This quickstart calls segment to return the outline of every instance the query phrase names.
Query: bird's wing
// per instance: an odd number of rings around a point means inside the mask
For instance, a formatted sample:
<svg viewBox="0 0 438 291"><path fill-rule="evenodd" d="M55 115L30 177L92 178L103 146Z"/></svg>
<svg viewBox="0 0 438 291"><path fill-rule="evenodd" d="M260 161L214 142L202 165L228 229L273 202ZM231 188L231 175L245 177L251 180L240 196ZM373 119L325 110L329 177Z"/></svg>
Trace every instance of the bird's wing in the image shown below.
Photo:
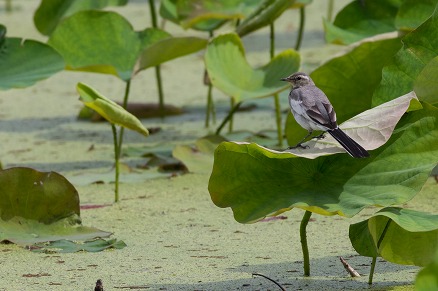
<svg viewBox="0 0 438 291"><path fill-rule="evenodd" d="M317 88L313 88L305 94L311 94L312 98L307 99L307 109L306 113L313 121L330 129L333 129L337 127L336 114L333 107L330 102L326 96L322 91Z"/></svg>

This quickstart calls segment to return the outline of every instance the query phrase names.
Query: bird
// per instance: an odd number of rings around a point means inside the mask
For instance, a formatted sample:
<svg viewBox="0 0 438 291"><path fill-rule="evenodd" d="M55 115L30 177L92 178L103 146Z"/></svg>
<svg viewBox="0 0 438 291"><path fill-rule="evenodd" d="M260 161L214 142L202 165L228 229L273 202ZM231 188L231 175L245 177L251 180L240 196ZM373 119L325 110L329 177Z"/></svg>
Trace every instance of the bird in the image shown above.
<svg viewBox="0 0 438 291"><path fill-rule="evenodd" d="M323 138L326 131L341 144L343 148L354 158L362 158L369 157L369 154L366 150L339 128L337 122L335 110L324 92L316 86L310 76L302 72L297 72L285 78L279 80L288 82L292 84L292 88L289 94L289 103L293 116L299 125L309 132L296 146L290 148L305 147L301 144L312 134L313 130L320 130L324 133L316 138Z"/></svg>

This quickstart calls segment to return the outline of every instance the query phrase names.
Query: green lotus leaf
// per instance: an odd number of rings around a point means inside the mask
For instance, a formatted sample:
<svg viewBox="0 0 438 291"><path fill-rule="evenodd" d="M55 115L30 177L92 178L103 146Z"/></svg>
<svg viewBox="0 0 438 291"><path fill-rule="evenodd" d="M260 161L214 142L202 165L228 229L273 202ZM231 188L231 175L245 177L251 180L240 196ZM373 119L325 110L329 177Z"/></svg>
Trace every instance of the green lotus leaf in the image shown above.
<svg viewBox="0 0 438 291"><path fill-rule="evenodd" d="M328 97L336 110L338 123L340 123L368 109L371 107L371 99L375 89L379 84L381 80L381 70L387 64L391 58L401 47L400 39L396 38L385 39L378 38L374 39L369 39L352 47L343 55L332 59L322 65L312 72L311 76L315 83ZM297 124L293 116L289 113L286 124L286 135L289 145L296 145L308 132Z"/></svg>
<svg viewBox="0 0 438 291"><path fill-rule="evenodd" d="M395 20L395 26L400 30L407 31L411 31L415 29L419 26L431 16L435 9L436 5L438 2L437 0L424 0L420 1L416 0L406 0L402 2L396 17Z"/></svg>
<svg viewBox="0 0 438 291"><path fill-rule="evenodd" d="M296 51L289 49L279 54L266 65L257 69L253 69L246 60L243 45L238 35L234 33L228 33L216 37L208 44L205 59L206 67L210 78L213 85L228 95L234 98L238 102L254 98L260 98L272 95L288 88L289 85L279 79L289 75L293 72L297 71L299 67L300 57Z"/></svg>
<svg viewBox="0 0 438 291"><path fill-rule="evenodd" d="M136 131L141 134L146 136L150 135L148 131L138 119L133 115L124 109L124 108L101 94L94 89L83 83L77 83L77 90L80 95L80 100L88 107L94 110L112 124L116 124L129 129Z"/></svg>
<svg viewBox="0 0 438 291"><path fill-rule="evenodd" d="M438 251L437 251L434 256L432 262L419 272L416 279L415 286L415 290L419 291L423 291L436 290L438 289Z"/></svg>
<svg viewBox="0 0 438 291"><path fill-rule="evenodd" d="M366 256L373 256L373 252L377 253L386 260L398 264L424 266L430 263L434 255L438 250L438 215L434 215L422 212L407 209L392 207L388 207L379 211L366 221L350 225L350 238L355 249L360 254ZM371 236L372 240L360 240L355 237L359 234L360 236ZM363 227L365 222L368 227ZM370 251L373 247L375 251ZM377 245L380 240L380 246ZM364 234L360 234L361 230Z"/></svg>
<svg viewBox="0 0 438 291"><path fill-rule="evenodd" d="M121 6L126 4L129 0L101 0L97 1L91 0L80 1L72 0L42 0L34 15L34 23L39 32L45 35L50 35L55 29L62 19L71 15L78 11L84 10L101 9L107 6Z"/></svg>
<svg viewBox="0 0 438 291"><path fill-rule="evenodd" d="M367 0L366 3L361 1L353 1L342 9L336 16L333 25L327 21L324 21L324 26L326 34L326 41L330 43L346 44L350 44L364 38L396 30L394 23L398 10L401 1L377 0Z"/></svg>
<svg viewBox="0 0 438 291"><path fill-rule="evenodd" d="M194 37L171 37L173 38L168 38L158 41L151 45L146 48L141 54L135 70L137 72L144 69L155 66L170 60L193 53L205 48L207 44L207 40L202 38Z"/></svg>
<svg viewBox="0 0 438 291"><path fill-rule="evenodd" d="M112 234L90 227L81 226L78 192L61 174L53 172L41 172L28 168L11 168L0 171L0 241L7 240L22 245L32 244L37 242L50 241L62 239L80 240L91 239L97 237L105 237Z"/></svg>
<svg viewBox="0 0 438 291"><path fill-rule="evenodd" d="M235 19L242 19L246 17L258 6L261 1L247 0L240 1L230 0L217 1L213 0L181 0L176 2L176 8L180 25L184 28L193 28L199 30L210 31L216 29L227 21Z"/></svg>
<svg viewBox="0 0 438 291"><path fill-rule="evenodd" d="M49 44L55 48L64 58L67 65L67 69L74 70L95 72L115 75L125 81L130 80L139 57L148 46L160 40L170 37L170 34L162 30L149 28L139 32L134 31L130 23L120 15L114 12L100 11L80 11L67 18L58 26L49 39Z"/></svg>
<svg viewBox="0 0 438 291"><path fill-rule="evenodd" d="M415 82L418 77L428 63L438 56L438 11L435 11L431 17L416 29L402 38L403 46L395 56L390 64L383 68L382 73L382 79L372 98L372 102L373 106L381 104L396 97L407 93L413 90ZM438 78L438 75L431 75L427 76L421 76L431 79ZM427 101L430 102L431 96L427 96ZM418 94L419 99L423 101L422 96ZM426 72L434 73L430 69Z"/></svg>
<svg viewBox="0 0 438 291"><path fill-rule="evenodd" d="M258 6L256 10L237 26L236 31L238 35L242 37L252 32L265 26L269 25L275 21L286 9L290 8L294 1L286 0L263 0Z"/></svg>
<svg viewBox="0 0 438 291"><path fill-rule="evenodd" d="M0 26L0 89L21 88L33 85L36 82L47 78L56 73L64 69L64 62L62 58L56 51L46 44L32 40L26 40L19 38L5 38L6 30L5 26Z"/></svg>
<svg viewBox="0 0 438 291"><path fill-rule="evenodd" d="M270 215L277 215L294 207L325 215L333 215L337 214L349 217L353 216L365 207L373 205L387 206L403 203L411 199L421 188L438 161L438 109L427 104L423 104L423 109L410 112L403 116L388 142L383 146L373 151L368 159L354 159L346 154L323 156L313 159L302 158L289 153L272 151L254 144L242 144L229 142L221 143L216 150L213 168L208 187L213 202L220 207L231 207L236 220L243 223L253 222Z"/></svg>
<svg viewBox="0 0 438 291"><path fill-rule="evenodd" d="M438 85L435 78L438 78L438 55L428 63L426 65L420 73L414 83L414 91L416 92L420 99L431 104L438 104Z"/></svg>

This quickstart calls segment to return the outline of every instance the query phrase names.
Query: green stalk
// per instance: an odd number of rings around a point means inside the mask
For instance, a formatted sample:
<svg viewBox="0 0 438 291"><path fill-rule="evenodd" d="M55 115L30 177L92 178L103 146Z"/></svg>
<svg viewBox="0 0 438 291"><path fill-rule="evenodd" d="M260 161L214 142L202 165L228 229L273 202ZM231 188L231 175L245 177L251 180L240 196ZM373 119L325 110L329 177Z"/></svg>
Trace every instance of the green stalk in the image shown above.
<svg viewBox="0 0 438 291"><path fill-rule="evenodd" d="M231 114L229 121L228 126L229 124L228 132L231 133L233 129L233 121L234 117L233 119L234 113L232 116ZM235 109L235 102L234 98L231 98L230 105L231 111L234 107Z"/></svg>
<svg viewBox="0 0 438 291"><path fill-rule="evenodd" d="M129 81L126 81L125 91L123 101L122 106L125 110L127 108L129 95L130 91L131 80L127 80ZM118 144L118 151L120 155L122 147L123 142L124 132L124 127L121 127L120 132ZM119 156L118 158L120 158Z"/></svg>
<svg viewBox="0 0 438 291"><path fill-rule="evenodd" d="M213 114L214 116L214 104L212 98L212 87L211 83L208 84L207 99L206 118L205 123L205 127L207 128L209 127L210 115L211 114ZM214 117L215 120L215 115Z"/></svg>
<svg viewBox="0 0 438 291"><path fill-rule="evenodd" d="M301 222L300 227L300 240L302 248L303 255L304 275L305 276L310 276L310 263L308 245L307 243L306 228L310 219L312 212L306 210Z"/></svg>
<svg viewBox="0 0 438 291"><path fill-rule="evenodd" d="M8 12L12 12L12 0L6 0L5 5L5 11Z"/></svg>
<svg viewBox="0 0 438 291"><path fill-rule="evenodd" d="M329 0L328 4L327 13L327 19L330 23L332 21L332 17L334 8L334 0Z"/></svg>
<svg viewBox="0 0 438 291"><path fill-rule="evenodd" d="M215 134L218 135L220 135L220 133L223 128L226 124L231 118L233 114L237 111L240 106L242 102L238 102L235 106L231 108L228 114L224 119L220 125L217 129Z"/></svg>
<svg viewBox="0 0 438 291"><path fill-rule="evenodd" d="M159 97L159 109L161 118L164 118L165 116L164 103L164 95L162 83L161 74L161 70L160 66L156 66L155 69L156 78Z"/></svg>
<svg viewBox="0 0 438 291"><path fill-rule="evenodd" d="M372 260L370 272L368 282L369 286L370 285L372 284L373 276L376 263L376 261L377 257L373 257Z"/></svg>
<svg viewBox="0 0 438 291"><path fill-rule="evenodd" d="M205 127L207 128L209 127L210 115L211 113L213 117L213 122L217 121L216 120L215 108L214 103L212 97L212 91L213 87L210 80L208 80L207 103L206 114ZM209 37L210 39L214 36L213 31L209 31ZM208 73L206 69L205 70L205 79L209 78L208 77Z"/></svg>
<svg viewBox="0 0 438 291"><path fill-rule="evenodd" d="M150 11L152 23L153 28L157 28L157 18L155 4L154 0L149 0Z"/></svg>
<svg viewBox="0 0 438 291"><path fill-rule="evenodd" d="M377 250L379 253L380 246L385 236L390 224L392 220L390 219L389 218L385 226L385 227L382 232L377 243ZM368 283L370 285L372 284L373 276L376 263L376 258L378 257L373 257L373 258L370 271Z"/></svg>
<svg viewBox="0 0 438 291"><path fill-rule="evenodd" d="M164 118L165 114L164 105L164 96L162 83L161 72L160 66L159 65L155 67L155 71L157 86L159 98L159 109L161 118ZM154 0L149 0L150 11L152 22L152 26L153 28L157 28L158 26L157 22L157 18Z"/></svg>
<svg viewBox="0 0 438 291"><path fill-rule="evenodd" d="M111 124L113 136L114 145L114 149L115 169L115 200L113 201L118 202L119 200L119 157L120 155L119 148L117 140L117 130L115 125L113 124Z"/></svg>
<svg viewBox="0 0 438 291"><path fill-rule="evenodd" d="M301 46L304 29L305 23L305 8L303 5L300 9L300 21L298 34L297 41L295 46L295 50L297 51L299 50Z"/></svg>
<svg viewBox="0 0 438 291"><path fill-rule="evenodd" d="M279 96L278 94L274 94L275 109L276 117L277 132L278 140L278 146L281 147L283 146L283 139L282 124L281 109ZM270 23L270 57L271 61L274 57L275 53L275 30L274 23Z"/></svg>

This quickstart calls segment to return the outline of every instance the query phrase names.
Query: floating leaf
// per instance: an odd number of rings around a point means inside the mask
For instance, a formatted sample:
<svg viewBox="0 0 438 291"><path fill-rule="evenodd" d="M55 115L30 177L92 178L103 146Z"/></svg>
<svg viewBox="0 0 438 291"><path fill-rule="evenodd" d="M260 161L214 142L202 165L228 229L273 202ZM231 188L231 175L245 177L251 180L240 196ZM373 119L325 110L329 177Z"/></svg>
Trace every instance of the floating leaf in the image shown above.
<svg viewBox="0 0 438 291"><path fill-rule="evenodd" d="M319 157L313 160L296 156L289 153L272 151L253 144L240 144L229 142L221 143L216 150L213 170L209 182L209 192L214 203L220 207L231 207L236 220L243 223L253 222L270 215L277 215L294 207L325 215L337 214L351 217L365 207L372 205L388 206L408 201L419 191L427 179L432 169L438 162L438 109L423 103L423 109L407 113L403 117L388 142L383 146L373 151L368 159L354 159L345 154Z"/></svg>
<svg viewBox="0 0 438 291"><path fill-rule="evenodd" d="M79 1L73 0L42 0L34 15L34 21L35 25L39 32L45 35L50 35L55 29L62 19L73 14L78 11L85 10L99 9L103 8L107 6L121 6L126 4L129 0L98 0L100 1L86 0Z"/></svg>
<svg viewBox="0 0 438 291"><path fill-rule="evenodd" d="M423 291L438 290L438 251L437 251L434 256L431 263L428 265L418 273L415 284L415 290L419 291Z"/></svg>
<svg viewBox="0 0 438 291"><path fill-rule="evenodd" d="M238 102L249 99L270 96L287 88L289 86L279 79L284 77L297 70L298 70L300 59L299 54L295 51L290 49L282 52L273 59L265 66L255 69L251 68L245 58L243 45L237 34L233 33L228 33L216 37L208 44L205 56L205 61L209 76L214 86L221 90L226 94L231 96Z"/></svg>
<svg viewBox="0 0 438 291"><path fill-rule="evenodd" d="M375 91L372 101L373 106L381 104L413 90L415 81L426 65L433 59L438 56L438 10L432 16L415 30L403 37L403 48L395 55L391 64L383 68L382 75L382 81ZM435 74L426 77L432 79L438 78ZM421 101L422 96L418 95Z"/></svg>
<svg viewBox="0 0 438 291"><path fill-rule="evenodd" d="M22 245L32 244L37 242L50 241L62 239L83 240L99 237L105 237L112 234L95 228L82 226L80 216L78 191L62 176L54 172L41 172L28 168L10 168L0 172L0 241L6 240Z"/></svg>
<svg viewBox="0 0 438 291"><path fill-rule="evenodd" d="M129 129L136 131L145 136L149 135L148 131L143 125L135 116L131 114L118 104L107 98L92 88L87 85L82 83L77 83L77 90L80 95L80 100L88 107L96 111L107 120L111 123L116 124Z"/></svg>
<svg viewBox="0 0 438 291"><path fill-rule="evenodd" d="M31 250L35 252L51 252L68 253L72 253L81 251L92 252L99 252L111 248L117 249L121 249L127 246L124 242L116 239L111 239L107 240L103 239L97 239L95 240L80 242L80 243L67 240L59 240L46 243L40 243L32 246Z"/></svg>
<svg viewBox="0 0 438 291"><path fill-rule="evenodd" d="M21 88L33 85L36 82L47 78L56 73L64 69L64 62L62 58L56 51L46 44L32 40L24 40L20 38L6 38L6 28L0 24L0 89Z"/></svg>
<svg viewBox="0 0 438 291"><path fill-rule="evenodd" d="M213 162L213 155L215 150L219 143L226 140L220 136L215 135L213 136L208 136L197 140L195 146L183 145L179 145L174 148L173 152L173 156L183 162L190 172L201 173L211 173Z"/></svg>
<svg viewBox="0 0 438 291"><path fill-rule="evenodd" d="M330 43L346 44L350 44L365 38L378 34L394 31L396 30L394 22L401 1L373 0L367 0L365 4L361 1L353 1L342 9L336 16L333 24L325 20L324 22L324 26L326 34L326 41Z"/></svg>
<svg viewBox="0 0 438 291"><path fill-rule="evenodd" d="M355 249L358 253L364 256L373 256L373 252L377 253L386 260L398 264L424 266L430 263L434 254L438 251L438 215L434 215L422 212L401 208L389 207L379 211L366 221L350 225L350 238ZM361 240L357 239L356 235L372 237L372 240ZM367 227L363 227L366 222ZM380 245L377 244L380 240Z"/></svg>
<svg viewBox="0 0 438 291"><path fill-rule="evenodd" d="M78 12L64 20L53 33L49 40L49 44L55 48L64 58L67 64L67 69L74 70L95 72L115 75L125 81L130 80L139 57L146 47L158 41L172 36L166 32L158 29L149 28L139 32L134 31L130 23L120 15L114 12L100 11L91 10Z"/></svg>
<svg viewBox="0 0 438 291"><path fill-rule="evenodd" d="M401 45L399 38L382 39L378 38L368 39L351 47L350 50L341 56L332 59L327 62L312 72L311 76L315 83L328 97L336 110L338 123L340 123L368 109L371 107L371 99L375 89L379 84L381 80L381 70L387 64L389 59L400 49ZM306 135L307 131L297 124L293 116L289 113L286 125L286 135L289 145L295 145Z"/></svg>

